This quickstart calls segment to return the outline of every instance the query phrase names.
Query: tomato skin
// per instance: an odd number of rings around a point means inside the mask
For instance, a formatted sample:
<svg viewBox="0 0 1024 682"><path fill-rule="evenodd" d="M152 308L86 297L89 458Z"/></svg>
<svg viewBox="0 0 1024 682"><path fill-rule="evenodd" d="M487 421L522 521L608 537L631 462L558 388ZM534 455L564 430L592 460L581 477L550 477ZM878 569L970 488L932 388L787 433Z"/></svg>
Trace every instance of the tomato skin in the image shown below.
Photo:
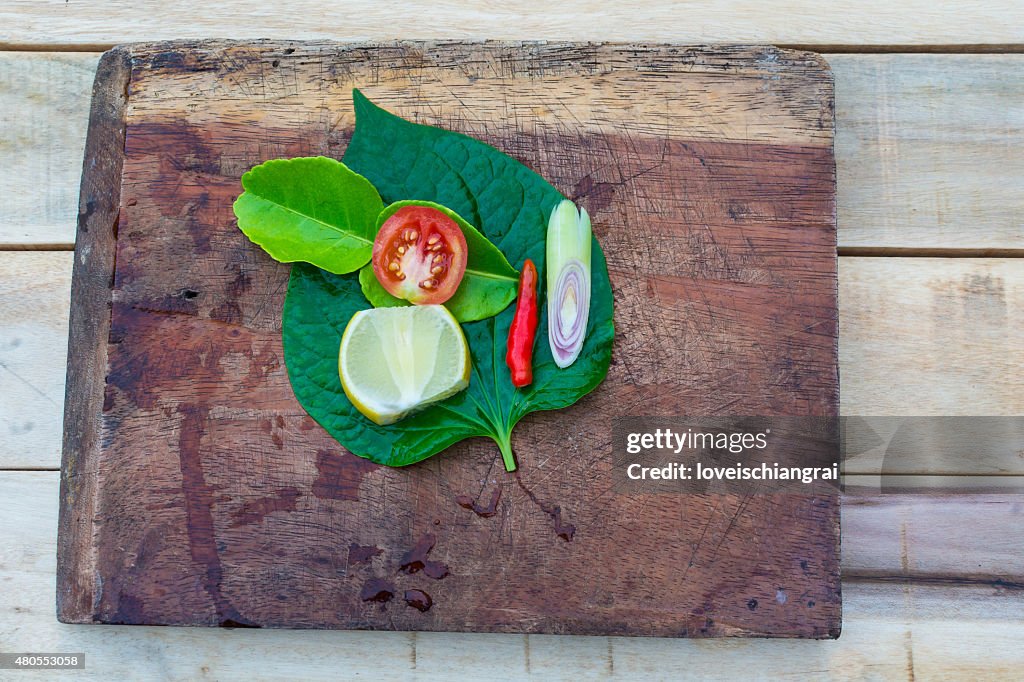
<svg viewBox="0 0 1024 682"><path fill-rule="evenodd" d="M464 276L468 255L466 239L461 229L455 221L443 212L428 206L408 205L400 208L381 225L374 242L372 260L374 272L381 285L392 295L418 305L442 304L453 296Z"/></svg>

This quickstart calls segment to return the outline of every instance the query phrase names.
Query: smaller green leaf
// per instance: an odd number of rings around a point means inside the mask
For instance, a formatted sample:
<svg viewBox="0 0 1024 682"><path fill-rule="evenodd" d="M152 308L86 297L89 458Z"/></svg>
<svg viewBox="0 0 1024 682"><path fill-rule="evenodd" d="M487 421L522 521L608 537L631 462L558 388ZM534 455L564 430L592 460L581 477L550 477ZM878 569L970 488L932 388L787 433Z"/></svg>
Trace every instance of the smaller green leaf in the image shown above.
<svg viewBox="0 0 1024 682"><path fill-rule="evenodd" d="M332 273L341 274L356 271L370 260L377 225L376 219L383 207L383 202L373 184L338 161L324 156L269 160L242 175L243 192L233 205L239 228L278 262L308 262Z"/></svg>
<svg viewBox="0 0 1024 682"><path fill-rule="evenodd" d="M462 230L467 242L467 268L463 279L454 295L444 304L459 322L471 322L491 317L505 309L516 296L519 274L509 263L501 251L474 227L453 211L441 205L427 201L408 200L393 203L383 210L377 218L376 225L378 230L388 218L401 208L408 205L427 206L441 211L453 219ZM392 307L410 304L389 294L378 282L371 263L360 269L359 280L363 293L374 307Z"/></svg>
<svg viewBox="0 0 1024 682"><path fill-rule="evenodd" d="M411 303L399 298L393 296L385 290L379 282L373 269L372 263L363 266L360 270L358 278L363 294L367 299L375 308L388 307L397 307L411 305Z"/></svg>

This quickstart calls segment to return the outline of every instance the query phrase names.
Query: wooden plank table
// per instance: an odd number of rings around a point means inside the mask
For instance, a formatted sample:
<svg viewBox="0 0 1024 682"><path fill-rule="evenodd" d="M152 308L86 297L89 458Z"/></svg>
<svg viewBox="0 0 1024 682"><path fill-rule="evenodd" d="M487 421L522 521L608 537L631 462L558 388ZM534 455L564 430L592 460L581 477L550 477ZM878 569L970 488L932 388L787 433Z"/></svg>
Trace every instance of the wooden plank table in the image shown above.
<svg viewBox="0 0 1024 682"><path fill-rule="evenodd" d="M708 641L546 636L230 630L60 625L54 615L56 521L68 306L78 188L90 90L99 50L121 41L179 37L268 37L351 40L406 38L518 38L767 42L822 50L835 72L840 270L840 361L843 414L1024 415L1024 155L1019 154L1024 118L1024 7L1014 2L993 3L974 15L920 1L831 5L794 0L767 7L746 2L696 3L684 10L649 0L618 9L580 1L553 6L532 1L488 13L462 1L409 5L400 14L361 0L338 9L265 7L255 16L238 0L200 11L149 3L55 4L0 0L0 333L0 604L0 651L87 651L85 678L180 679L334 679L361 676L385 679L476 677L601 678L783 676L854 679L997 678L1018 675L1024 660L1024 494L1024 459L992 465L966 456L956 471L932 471L925 450L899 467L908 486L921 486L919 493L879 494L880 461L860 457L847 466L843 516L844 630L838 642Z"/></svg>

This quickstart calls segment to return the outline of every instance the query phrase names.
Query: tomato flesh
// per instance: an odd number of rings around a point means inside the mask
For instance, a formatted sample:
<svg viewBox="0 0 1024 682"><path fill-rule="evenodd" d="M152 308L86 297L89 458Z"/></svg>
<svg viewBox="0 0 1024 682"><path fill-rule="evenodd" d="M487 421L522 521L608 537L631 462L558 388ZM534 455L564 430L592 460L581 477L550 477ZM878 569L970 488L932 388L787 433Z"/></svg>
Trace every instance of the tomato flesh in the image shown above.
<svg viewBox="0 0 1024 682"><path fill-rule="evenodd" d="M375 239L372 258L374 272L381 285L393 296L421 305L444 303L454 295L464 275L467 261L467 246L464 234L456 222L442 211L426 206L409 205L399 209L383 223Z"/></svg>

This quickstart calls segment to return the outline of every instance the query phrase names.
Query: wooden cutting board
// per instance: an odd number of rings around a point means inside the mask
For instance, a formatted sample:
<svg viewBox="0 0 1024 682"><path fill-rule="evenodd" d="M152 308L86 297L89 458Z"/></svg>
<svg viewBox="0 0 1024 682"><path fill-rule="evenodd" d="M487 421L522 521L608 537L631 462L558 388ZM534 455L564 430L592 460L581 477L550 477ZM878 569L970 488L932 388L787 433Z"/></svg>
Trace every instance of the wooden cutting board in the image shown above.
<svg viewBox="0 0 1024 682"><path fill-rule="evenodd" d="M407 43L383 44L177 42L124 47L106 53L97 76L85 162L73 285L59 548L58 613L67 622L686 636L749 635L835 637L840 629L839 494L717 495L618 493L612 486L611 421L621 415L837 415L838 406L833 98L830 70L818 55L765 47L697 47L636 45ZM353 129L352 86L400 116L477 136L523 161L589 210L609 264L616 304L614 357L606 382L570 410L529 415L513 433L521 472L506 475L493 442L476 438L409 469L388 469L350 455L305 414L291 392L281 349L281 311L289 270L243 238L230 209L244 171L268 158L323 154L340 159Z"/></svg>

